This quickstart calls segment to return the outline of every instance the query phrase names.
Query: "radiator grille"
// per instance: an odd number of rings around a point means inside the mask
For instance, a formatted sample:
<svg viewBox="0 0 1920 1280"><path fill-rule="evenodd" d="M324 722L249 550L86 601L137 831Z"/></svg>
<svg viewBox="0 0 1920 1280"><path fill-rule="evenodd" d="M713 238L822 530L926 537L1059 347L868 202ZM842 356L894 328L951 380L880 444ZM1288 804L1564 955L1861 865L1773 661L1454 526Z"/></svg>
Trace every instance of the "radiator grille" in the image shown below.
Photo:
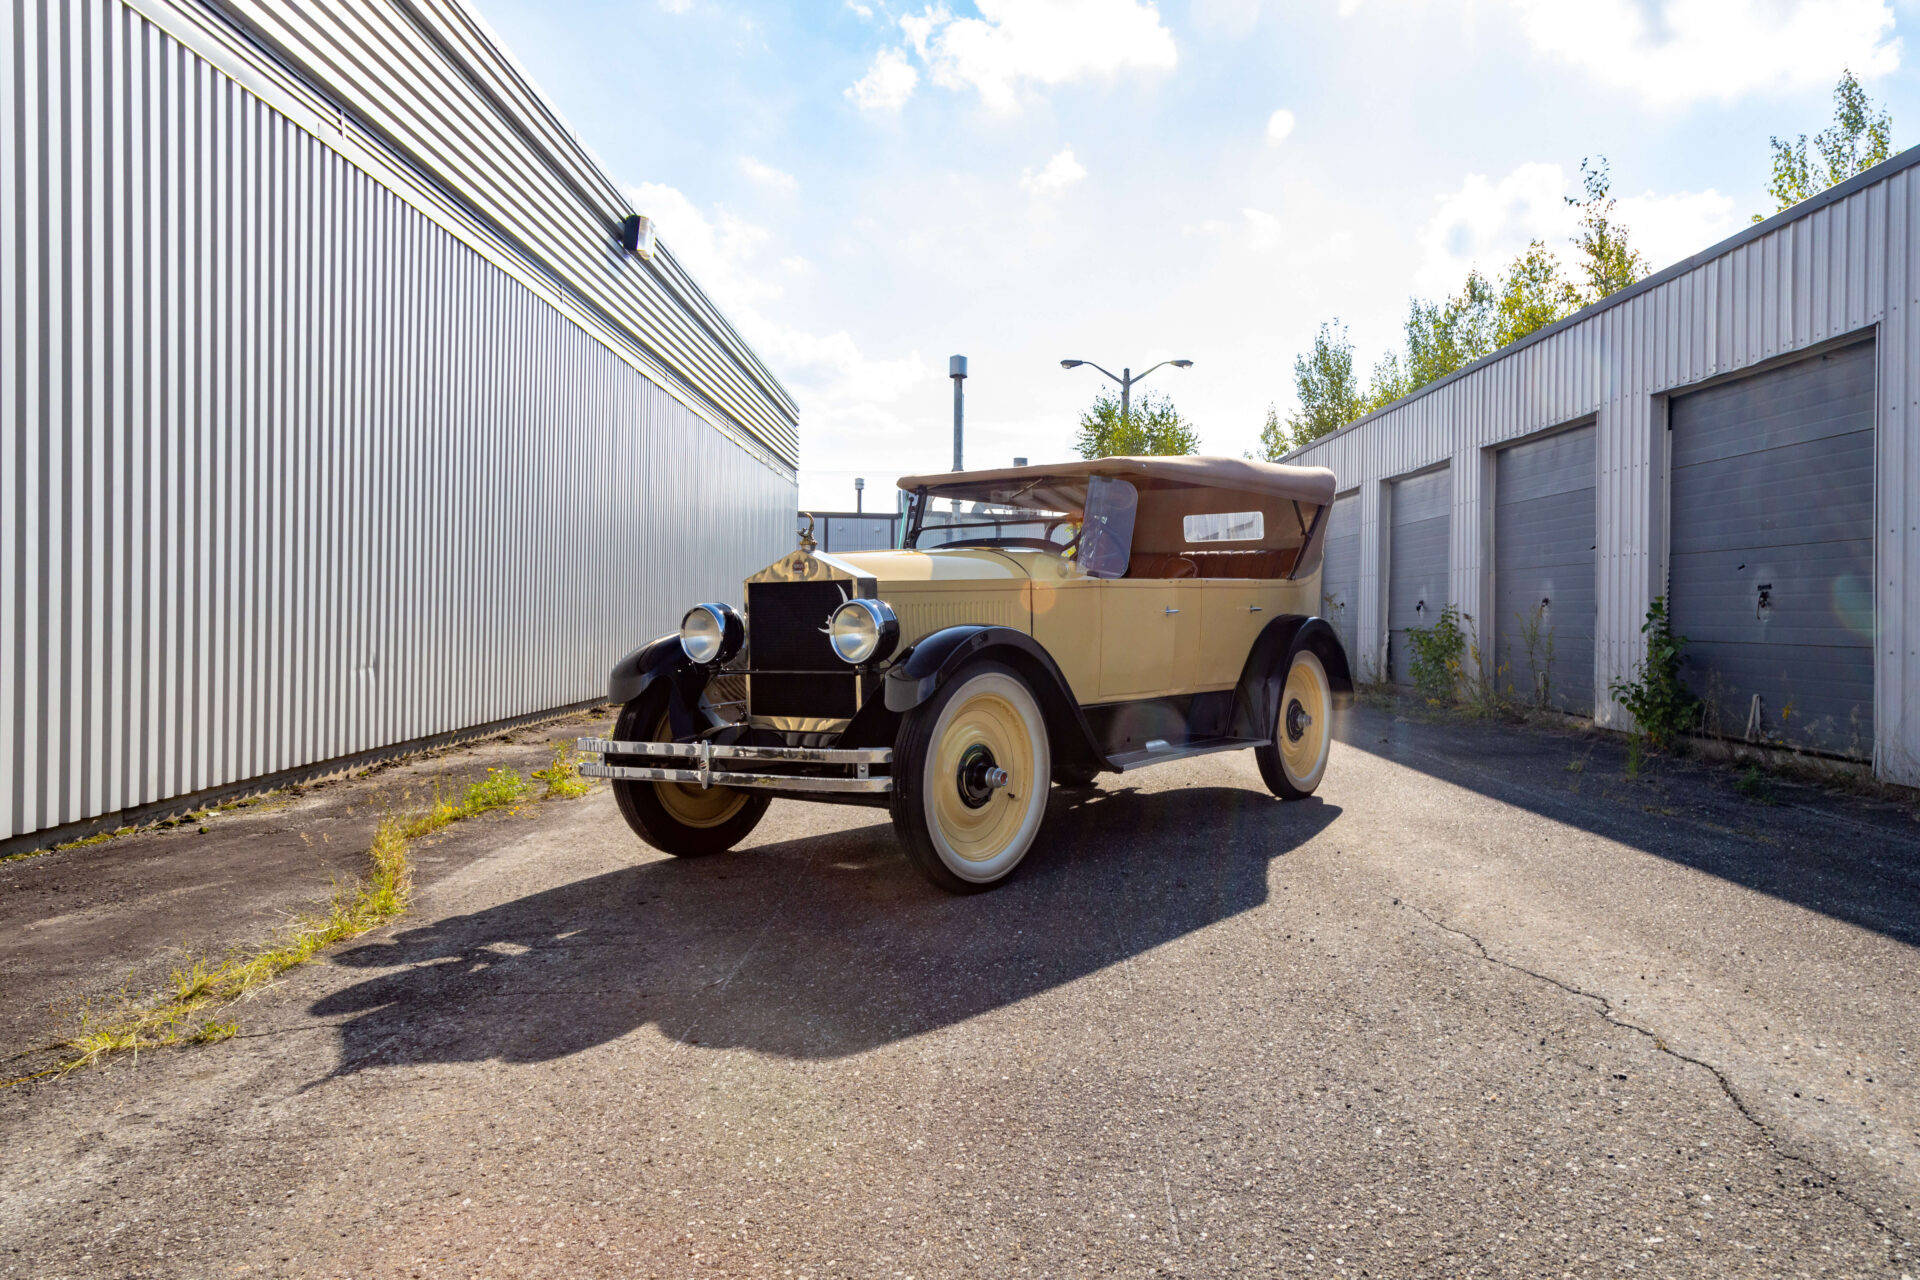
<svg viewBox="0 0 1920 1280"><path fill-rule="evenodd" d="M847 665L836 656L823 629L832 613L849 596L842 584L831 582L811 583L755 583L747 587L749 666L754 670L848 672Z"/></svg>
<svg viewBox="0 0 1920 1280"><path fill-rule="evenodd" d="M757 583L748 585L749 711L756 717L782 716L848 720L857 710L857 675L836 655L823 629L834 610L849 596L845 585L833 582L810 583Z"/></svg>

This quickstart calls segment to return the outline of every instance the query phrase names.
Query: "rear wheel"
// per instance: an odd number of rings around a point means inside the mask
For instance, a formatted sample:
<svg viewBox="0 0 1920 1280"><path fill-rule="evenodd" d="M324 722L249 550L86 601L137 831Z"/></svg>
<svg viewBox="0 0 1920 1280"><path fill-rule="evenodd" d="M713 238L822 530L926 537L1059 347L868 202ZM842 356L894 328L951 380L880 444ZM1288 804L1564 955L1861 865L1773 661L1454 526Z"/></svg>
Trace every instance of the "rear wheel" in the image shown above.
<svg viewBox="0 0 1920 1280"><path fill-rule="evenodd" d="M721 786L702 788L695 784L625 780L610 782L620 812L634 832L652 847L676 856L689 857L720 852L733 847L751 833L764 814L771 800L765 795ZM656 680L645 692L624 706L613 735L619 740L661 742L673 739L666 708L670 689L667 680Z"/></svg>
<svg viewBox="0 0 1920 1280"><path fill-rule="evenodd" d="M890 811L909 860L931 883L953 892L974 892L994 886L1012 873L1031 846L1044 817L1051 775L1049 738L1040 706L1024 680L1010 668L984 662L958 675L926 703L905 715L896 741Z"/></svg>
<svg viewBox="0 0 1920 1280"><path fill-rule="evenodd" d="M1264 781L1281 799L1301 799L1313 793L1323 777L1330 752L1332 695L1330 683L1319 657L1304 648L1291 657L1275 713L1273 740L1256 748L1256 760Z"/></svg>

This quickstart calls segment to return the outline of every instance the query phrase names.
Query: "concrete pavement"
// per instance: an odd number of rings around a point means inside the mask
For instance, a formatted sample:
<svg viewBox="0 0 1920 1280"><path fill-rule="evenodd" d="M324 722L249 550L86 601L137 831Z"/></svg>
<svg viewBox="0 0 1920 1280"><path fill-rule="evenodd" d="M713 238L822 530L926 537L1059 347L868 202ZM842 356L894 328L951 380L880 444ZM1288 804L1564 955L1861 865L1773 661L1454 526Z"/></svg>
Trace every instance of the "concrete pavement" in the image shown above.
<svg viewBox="0 0 1920 1280"><path fill-rule="evenodd" d="M606 794L455 827L460 854L403 923L302 971L244 1007L239 1040L145 1059L0 1096L0 1130L14 1175L0 1189L0 1275L577 1276L1317 1275L1898 1276L1910 1273L1920 1129L1910 1048L1920 1043L1920 830L1903 810L1780 786L1767 804L1735 792L1728 773L1664 764L1629 782L1611 745L1589 737L1407 721L1366 709L1348 716L1320 797L1284 805L1265 794L1248 755L1206 757L1056 795L1039 848L1013 884L973 898L940 895L911 874L877 811L777 803L748 846L725 857L678 863L629 836Z"/></svg>

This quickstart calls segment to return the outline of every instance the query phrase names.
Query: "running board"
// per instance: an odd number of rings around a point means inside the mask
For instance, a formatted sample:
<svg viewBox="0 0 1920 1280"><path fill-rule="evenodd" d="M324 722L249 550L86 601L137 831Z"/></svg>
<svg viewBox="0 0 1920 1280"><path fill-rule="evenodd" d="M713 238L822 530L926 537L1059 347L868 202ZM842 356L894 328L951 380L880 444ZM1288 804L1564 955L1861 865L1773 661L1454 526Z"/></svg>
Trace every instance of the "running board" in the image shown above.
<svg viewBox="0 0 1920 1280"><path fill-rule="evenodd" d="M1117 754L1107 757L1107 765L1123 773L1154 765L1216 752L1252 748L1265 745L1265 740L1220 737L1192 741L1179 744L1152 743L1145 749Z"/></svg>

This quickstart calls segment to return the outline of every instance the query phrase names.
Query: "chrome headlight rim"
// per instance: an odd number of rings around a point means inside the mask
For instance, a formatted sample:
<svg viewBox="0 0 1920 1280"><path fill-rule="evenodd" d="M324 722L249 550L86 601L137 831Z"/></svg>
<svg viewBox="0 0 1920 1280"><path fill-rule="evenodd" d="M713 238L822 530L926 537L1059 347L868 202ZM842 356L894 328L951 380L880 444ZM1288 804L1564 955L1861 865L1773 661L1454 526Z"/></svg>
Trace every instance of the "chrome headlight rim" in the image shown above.
<svg viewBox="0 0 1920 1280"><path fill-rule="evenodd" d="M709 602L696 605L683 616L679 631L679 640L683 652L688 659L698 665L707 666L728 661L739 652L745 638L745 625L739 614L724 603Z"/></svg>
<svg viewBox="0 0 1920 1280"><path fill-rule="evenodd" d="M850 599L841 604L829 618L827 633L836 656L849 665L857 666L884 660L892 653L898 642L899 626L894 610L882 600L862 597Z"/></svg>

